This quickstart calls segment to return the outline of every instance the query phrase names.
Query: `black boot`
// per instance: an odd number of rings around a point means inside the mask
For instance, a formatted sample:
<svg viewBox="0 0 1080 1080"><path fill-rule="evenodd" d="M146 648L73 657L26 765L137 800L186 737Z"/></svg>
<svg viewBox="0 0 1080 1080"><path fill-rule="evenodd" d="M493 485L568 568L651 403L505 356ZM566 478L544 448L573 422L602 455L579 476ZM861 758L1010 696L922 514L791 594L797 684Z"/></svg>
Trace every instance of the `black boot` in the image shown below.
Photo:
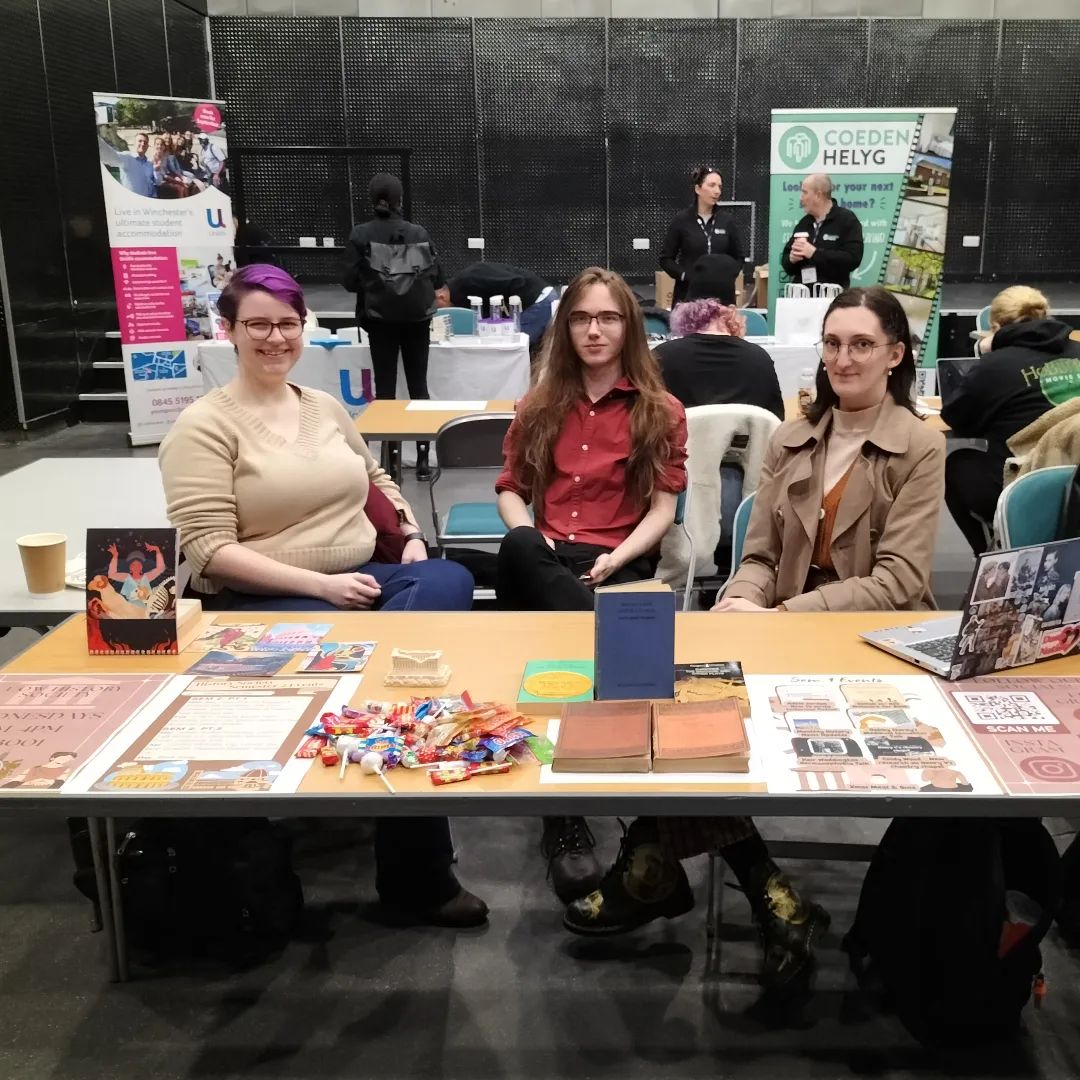
<svg viewBox="0 0 1080 1080"><path fill-rule="evenodd" d="M753 885L746 890L763 948L763 955L759 978L762 986L769 991L780 991L792 984L797 977L811 969L813 962L812 945L829 926L830 916L820 905L806 901L796 892L789 879L768 859L752 872Z"/></svg>
<svg viewBox="0 0 1080 1080"><path fill-rule="evenodd" d="M594 891L601 881L602 871L593 853L595 841L584 818L575 817L544 818L544 831L541 843L541 852L548 861L548 874L555 892L562 904L568 904Z"/></svg>
<svg viewBox="0 0 1080 1080"><path fill-rule="evenodd" d="M601 883L598 890L570 905L564 917L564 926L572 932L586 936L606 936L628 932L660 917L673 918L692 910L694 898L681 864L664 853L653 825L645 826L636 821L624 835L618 858Z"/></svg>
<svg viewBox="0 0 1080 1080"><path fill-rule="evenodd" d="M431 479L432 473L429 463L429 443L425 442L417 442L417 455L415 476L417 481L427 481Z"/></svg>

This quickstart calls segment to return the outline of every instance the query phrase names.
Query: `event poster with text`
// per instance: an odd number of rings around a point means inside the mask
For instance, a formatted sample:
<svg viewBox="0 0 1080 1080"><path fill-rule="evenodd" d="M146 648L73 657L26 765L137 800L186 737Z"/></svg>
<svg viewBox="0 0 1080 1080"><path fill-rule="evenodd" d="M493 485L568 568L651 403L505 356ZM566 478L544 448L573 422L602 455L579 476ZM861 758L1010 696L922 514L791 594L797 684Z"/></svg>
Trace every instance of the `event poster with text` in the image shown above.
<svg viewBox="0 0 1080 1080"><path fill-rule="evenodd" d="M807 174L824 173L833 178L835 202L855 212L862 224L865 248L862 263L851 276L852 286L882 285L895 294L907 312L921 367L934 366L937 353L937 336L953 154L956 108L935 109L779 110L772 111L769 246L769 311L775 313L775 300L789 280L779 263L783 249L804 212L799 203L800 183Z"/></svg>
<svg viewBox="0 0 1080 1080"><path fill-rule="evenodd" d="M202 394L202 380L194 362L198 343L214 335L215 301L232 274L234 234L225 123L220 102L97 93L93 94L101 172L109 231L132 441L136 444L160 442L181 410Z"/></svg>

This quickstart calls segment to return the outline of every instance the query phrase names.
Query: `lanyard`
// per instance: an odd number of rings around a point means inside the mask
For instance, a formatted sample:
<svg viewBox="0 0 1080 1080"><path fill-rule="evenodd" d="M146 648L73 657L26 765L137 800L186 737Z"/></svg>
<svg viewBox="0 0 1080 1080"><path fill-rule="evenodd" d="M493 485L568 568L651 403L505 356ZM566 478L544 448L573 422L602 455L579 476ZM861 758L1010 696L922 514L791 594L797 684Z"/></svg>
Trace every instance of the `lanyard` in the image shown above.
<svg viewBox="0 0 1080 1080"><path fill-rule="evenodd" d="M713 233L712 226L715 214L715 209L706 224L699 215L695 214L695 218L706 239L707 247L707 254L712 255L712 239Z"/></svg>

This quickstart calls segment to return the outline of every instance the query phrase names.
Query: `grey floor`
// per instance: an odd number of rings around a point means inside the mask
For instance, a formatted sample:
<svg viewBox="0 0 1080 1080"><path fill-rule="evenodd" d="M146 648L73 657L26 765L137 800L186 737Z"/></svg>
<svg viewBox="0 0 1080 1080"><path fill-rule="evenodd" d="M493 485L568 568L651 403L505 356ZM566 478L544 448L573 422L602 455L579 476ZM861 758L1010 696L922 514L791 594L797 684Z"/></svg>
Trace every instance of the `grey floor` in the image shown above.
<svg viewBox="0 0 1080 1080"><path fill-rule="evenodd" d="M365 916L373 891L370 846L357 826L311 822L299 832L297 863L308 897L305 931L279 958L242 975L211 968L147 972L123 987L104 982L100 937L88 933L88 905L73 891L63 822L0 818L0 1076L1 1080L145 1078L319 1077L502 1078L796 1078L1079 1077L1077 962L1052 936L1043 950L1050 992L1043 1011L1027 1015L1028 1035L1013 1045L942 1057L919 1049L893 1018L872 1013L854 987L838 944L853 915L863 868L855 863L789 862L799 885L829 908L834 923L821 948L815 995L781 1015L763 1006L755 989L756 948L742 896L732 888L724 889L724 923L717 974L707 977L703 906L704 859L688 866L700 902L692 914L600 946L565 935L537 850L538 824L528 819L456 819L460 879L492 905L490 925L482 931L385 930ZM153 448L131 451L118 425L85 425L15 445L0 445L0 473L43 456L153 454ZM833 821L776 819L761 822L766 837L872 841L882 826L865 818ZM939 535L935 582L942 603L955 603L971 562L950 522ZM605 862L616 854L618 829L612 821L593 822ZM18 629L0 640L0 662L37 639ZM417 509L427 504L409 478L403 486ZM1062 844L1069 827L1058 822Z"/></svg>

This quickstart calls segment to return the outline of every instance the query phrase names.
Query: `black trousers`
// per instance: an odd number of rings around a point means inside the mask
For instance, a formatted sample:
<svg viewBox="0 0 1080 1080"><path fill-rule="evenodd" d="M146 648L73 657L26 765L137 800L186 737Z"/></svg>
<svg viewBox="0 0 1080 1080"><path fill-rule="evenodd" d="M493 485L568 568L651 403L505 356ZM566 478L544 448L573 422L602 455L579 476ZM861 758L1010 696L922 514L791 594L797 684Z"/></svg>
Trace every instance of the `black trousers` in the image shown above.
<svg viewBox="0 0 1080 1080"><path fill-rule="evenodd" d="M983 554L987 548L987 538L979 519L989 524L993 522L997 502L1003 488L1003 461L999 456L970 448L962 448L948 454L945 463L945 502L951 514L976 556Z"/></svg>
<svg viewBox="0 0 1080 1080"><path fill-rule="evenodd" d="M369 340L377 399L395 399L396 393L398 357L400 351L410 399L425 400L429 397L426 379L428 365L430 322L426 320L414 323L382 322L368 320L365 326Z"/></svg>
<svg viewBox="0 0 1080 1080"><path fill-rule="evenodd" d="M452 871L453 849L448 819L444 817L381 817L376 820L375 835L376 889L381 901L413 909L423 909L440 906L458 893L460 887Z"/></svg>
<svg viewBox="0 0 1080 1080"><path fill-rule="evenodd" d="M511 530L503 539L498 556L496 595L500 609L518 611L565 610L594 610L594 592L580 578L602 553L609 553L612 549L584 543L556 541L554 551L547 543L543 535L533 526L521 526ZM620 584L651 578L655 569L649 556L640 556L612 575L602 584Z"/></svg>

